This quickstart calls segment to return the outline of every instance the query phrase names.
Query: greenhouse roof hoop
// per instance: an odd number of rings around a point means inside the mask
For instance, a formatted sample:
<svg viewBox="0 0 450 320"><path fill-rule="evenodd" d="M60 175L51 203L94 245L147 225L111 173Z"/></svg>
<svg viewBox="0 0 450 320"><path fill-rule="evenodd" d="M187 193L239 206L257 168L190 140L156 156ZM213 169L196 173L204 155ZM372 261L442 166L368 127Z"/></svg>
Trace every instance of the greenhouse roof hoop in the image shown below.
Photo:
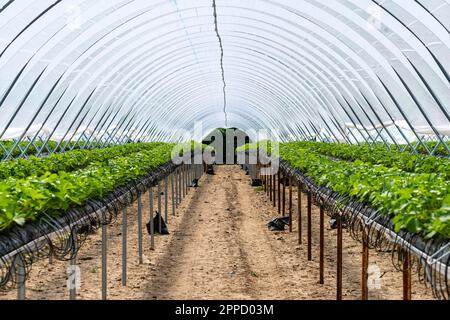
<svg viewBox="0 0 450 320"><path fill-rule="evenodd" d="M194 121L204 121L206 127L238 127L245 131L254 128L280 130L280 139L317 139L330 141L396 144L423 145L431 154L440 144L448 149L450 132L450 2L446 0L357 0L195 0L102 0L93 2L85 0L0 1L0 140L16 140L6 158L10 158L15 148L28 148L38 140L56 140L64 148L70 140L90 146L93 142L118 143L130 140L177 140L173 128L192 131ZM438 146L430 148L423 143L429 140L438 141ZM30 143L24 147L19 144L22 140Z"/></svg>

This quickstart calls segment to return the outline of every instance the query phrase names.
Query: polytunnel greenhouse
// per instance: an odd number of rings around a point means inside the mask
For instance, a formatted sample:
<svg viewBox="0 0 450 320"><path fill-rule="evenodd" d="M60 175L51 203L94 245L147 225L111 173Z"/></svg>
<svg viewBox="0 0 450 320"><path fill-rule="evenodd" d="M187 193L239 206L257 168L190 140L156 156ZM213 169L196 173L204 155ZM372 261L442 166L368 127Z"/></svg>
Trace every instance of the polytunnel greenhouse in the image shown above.
<svg viewBox="0 0 450 320"><path fill-rule="evenodd" d="M429 300L450 300L450 0L4 0L0 0L0 300ZM274 309L253 309L268 314Z"/></svg>

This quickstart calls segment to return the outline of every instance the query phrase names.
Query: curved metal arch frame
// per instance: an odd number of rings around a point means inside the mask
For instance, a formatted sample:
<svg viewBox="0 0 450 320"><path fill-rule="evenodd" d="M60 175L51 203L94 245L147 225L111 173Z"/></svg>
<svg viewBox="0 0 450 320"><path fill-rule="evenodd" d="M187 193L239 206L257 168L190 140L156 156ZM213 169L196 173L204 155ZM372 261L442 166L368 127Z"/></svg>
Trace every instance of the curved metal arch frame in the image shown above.
<svg viewBox="0 0 450 320"><path fill-rule="evenodd" d="M171 87L172 89L172 85L164 83L160 85L163 87L166 86L168 87ZM269 75L268 75L269 77L271 76Z"/></svg>

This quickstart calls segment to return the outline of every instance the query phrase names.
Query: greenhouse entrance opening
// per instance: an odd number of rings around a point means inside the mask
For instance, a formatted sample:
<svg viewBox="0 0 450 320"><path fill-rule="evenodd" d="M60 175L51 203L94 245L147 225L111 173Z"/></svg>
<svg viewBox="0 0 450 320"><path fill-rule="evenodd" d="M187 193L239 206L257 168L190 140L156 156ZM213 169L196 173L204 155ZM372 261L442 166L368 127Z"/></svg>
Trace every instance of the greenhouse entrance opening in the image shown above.
<svg viewBox="0 0 450 320"><path fill-rule="evenodd" d="M217 128L207 135L203 140L203 144L210 146L214 149L215 157L215 165L231 165L238 164L238 160L237 149L251 142L249 135L243 131L237 128Z"/></svg>

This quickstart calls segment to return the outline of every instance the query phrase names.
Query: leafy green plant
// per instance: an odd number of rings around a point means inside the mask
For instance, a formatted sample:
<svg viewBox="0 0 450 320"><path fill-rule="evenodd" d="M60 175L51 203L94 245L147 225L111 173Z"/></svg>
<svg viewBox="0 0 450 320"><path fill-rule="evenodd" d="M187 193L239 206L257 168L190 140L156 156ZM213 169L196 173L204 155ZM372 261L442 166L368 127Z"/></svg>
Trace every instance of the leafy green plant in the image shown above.
<svg viewBox="0 0 450 320"><path fill-rule="evenodd" d="M47 173L70 172L85 167L90 164L96 162L104 162L110 159L121 156L145 150L150 150L161 145L158 141L154 143L139 143L116 146L102 149L86 150L77 150L59 154L55 154L45 157L37 157L31 156L30 159L20 159L0 162L0 181L9 177L23 178L34 175L37 176Z"/></svg>
<svg viewBox="0 0 450 320"><path fill-rule="evenodd" d="M430 156L412 154L408 152L401 152L397 149L389 149L382 145L371 146L367 144L359 145L340 144L336 143L308 142L294 142L289 144L293 148L301 148L343 160L350 161L354 161L358 160L375 165L382 165L388 167L396 167L404 171L419 173L437 173L443 175L446 179L450 179L450 160L445 158L441 158Z"/></svg>
<svg viewBox="0 0 450 320"><path fill-rule="evenodd" d="M291 165L313 179L318 185L327 187L345 197L350 197L377 210L383 215L388 216L393 223L396 231L404 229L427 238L438 237L450 239L450 192L448 160L431 157L416 156L380 147L370 148L366 145L355 146L309 142L280 143L280 157ZM241 150L249 150L259 148L257 144L244 146Z"/></svg>
<svg viewBox="0 0 450 320"><path fill-rule="evenodd" d="M71 172L60 171L56 173L46 172L41 175L33 175L21 178L15 177L9 177L0 182L0 232L7 230L16 225L22 226L30 222L38 220L47 215L53 217L59 217L71 209L84 205L88 199L100 199L116 189L148 174L171 160L171 152L174 146L173 144L156 144L150 149L142 148L138 152L93 162L85 167Z"/></svg>

